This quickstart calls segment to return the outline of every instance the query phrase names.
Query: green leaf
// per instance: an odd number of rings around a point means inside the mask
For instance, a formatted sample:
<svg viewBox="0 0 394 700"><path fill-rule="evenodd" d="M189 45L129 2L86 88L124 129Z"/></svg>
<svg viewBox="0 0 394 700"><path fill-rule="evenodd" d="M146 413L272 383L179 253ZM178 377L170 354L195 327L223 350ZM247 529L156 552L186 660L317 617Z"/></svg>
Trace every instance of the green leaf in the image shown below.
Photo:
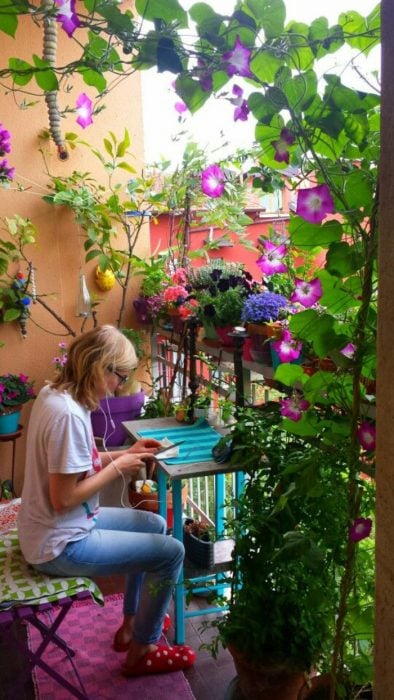
<svg viewBox="0 0 394 700"><path fill-rule="evenodd" d="M119 157L123 157L125 154L131 143L130 135L127 129L125 129L124 134L123 140L118 144L116 152L116 156Z"/></svg>
<svg viewBox="0 0 394 700"><path fill-rule="evenodd" d="M334 242L338 242L342 239L343 229L339 221L335 220L326 221L323 225L312 224L306 221L302 218L298 216L292 216L289 223L288 229L291 236L291 242L297 247L309 249L315 247L327 247Z"/></svg>
<svg viewBox="0 0 394 700"><path fill-rule="evenodd" d="M104 92L107 86L107 82L103 74L97 70L89 68L82 67L78 67L77 70L82 76L85 83L86 84L95 88L99 93Z"/></svg>
<svg viewBox="0 0 394 700"><path fill-rule="evenodd" d="M306 109L313 99L317 90L317 77L313 70L308 70L307 72L294 76L283 84L283 90L288 100L289 106L294 110L298 112Z"/></svg>
<svg viewBox="0 0 394 700"><path fill-rule="evenodd" d="M21 310L14 308L10 308L5 311L3 315L3 321L6 322L11 322L19 318L21 314Z"/></svg>
<svg viewBox="0 0 394 700"><path fill-rule="evenodd" d="M112 157L114 157L114 147L110 140L106 138L104 138L103 141L106 152Z"/></svg>
<svg viewBox="0 0 394 700"><path fill-rule="evenodd" d="M313 21L310 26L309 33L309 38L312 50L318 59L330 53L335 53L344 43L343 30L340 25L336 25L330 28L328 26L328 21L326 17L320 17Z"/></svg>
<svg viewBox="0 0 394 700"><path fill-rule="evenodd" d="M177 79L176 84L176 92L187 105L192 114L202 107L202 106L211 95L207 92L202 90L198 82L187 76L183 76Z"/></svg>
<svg viewBox="0 0 394 700"><path fill-rule="evenodd" d="M326 260L326 268L332 275L336 275L339 277L348 277L362 268L365 262L362 252L354 245L350 245L346 242L338 242L340 243L335 243L328 249Z"/></svg>
<svg viewBox="0 0 394 700"><path fill-rule="evenodd" d="M370 178L366 172L362 170L354 170L354 171L346 175L344 192L349 209L358 208L367 208L369 212L372 201L373 192Z"/></svg>
<svg viewBox="0 0 394 700"><path fill-rule="evenodd" d="M282 60L268 49L264 48L256 53L250 63L250 69L260 82L265 83L269 83L274 81L277 71L282 65Z"/></svg>
<svg viewBox="0 0 394 700"><path fill-rule="evenodd" d="M34 67L30 64L20 59L16 58L10 58L8 64L9 68L12 72L12 78L16 85L23 86L28 84L32 78L34 71Z"/></svg>
<svg viewBox="0 0 394 700"><path fill-rule="evenodd" d="M174 41L169 37L161 37L158 42L156 55L157 57L157 69L159 73L169 71L176 74L181 72L183 69L182 63L179 55L175 47Z"/></svg>
<svg viewBox="0 0 394 700"><path fill-rule="evenodd" d="M343 315L346 310L360 306L360 301L356 299L356 297L350 285L347 287L343 285L343 281L336 276L332 275L331 276L327 270L323 270L318 273L318 276L322 283L323 290L323 294L319 302L323 306L332 314L336 314Z"/></svg>
<svg viewBox="0 0 394 700"><path fill-rule="evenodd" d="M135 167L134 169L131 165L124 161L117 163L117 168L119 168L131 174L135 174L136 172Z"/></svg>
<svg viewBox="0 0 394 700"><path fill-rule="evenodd" d="M8 35L14 38L18 24L18 18L15 10L9 0L0 0L0 31L2 31Z"/></svg>
<svg viewBox="0 0 394 700"><path fill-rule="evenodd" d="M159 18L166 23L176 22L179 27L188 27L187 14L178 1L179 0L152 0L136 0L135 6L138 13L146 20L150 20L152 21Z"/></svg>
<svg viewBox="0 0 394 700"><path fill-rule="evenodd" d="M302 382L305 377L303 370L301 366L289 363L281 363L276 369L274 376L275 380L279 381L287 386L293 386L297 382Z"/></svg>
<svg viewBox="0 0 394 700"><path fill-rule="evenodd" d="M246 0L246 5L252 12L257 24L263 28L266 39L271 39L277 37L283 32L286 15L286 8L283 0Z"/></svg>
<svg viewBox="0 0 394 700"><path fill-rule="evenodd" d="M361 51L367 55L371 50L379 41L379 34L380 22L377 16L378 12L377 7L369 16L367 20L361 16L357 11L349 11L342 13L339 17L339 23L343 28L345 40L350 46Z"/></svg>
<svg viewBox="0 0 394 700"><path fill-rule="evenodd" d="M91 251L85 256L85 261L88 262L96 258L101 254L100 251L101 250L96 249Z"/></svg>

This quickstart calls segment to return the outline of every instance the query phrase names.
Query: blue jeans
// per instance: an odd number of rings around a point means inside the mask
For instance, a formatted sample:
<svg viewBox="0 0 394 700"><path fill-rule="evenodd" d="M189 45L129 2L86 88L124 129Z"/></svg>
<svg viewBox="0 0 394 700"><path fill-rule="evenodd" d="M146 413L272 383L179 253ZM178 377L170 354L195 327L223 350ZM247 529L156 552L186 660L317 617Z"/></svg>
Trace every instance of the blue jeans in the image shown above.
<svg viewBox="0 0 394 700"><path fill-rule="evenodd" d="M182 543L173 537L166 535L166 522L161 516L145 511L129 508L119 508L101 507L99 513L96 525L85 538L69 543L60 555L51 561L36 565L36 569L45 574L57 576L98 576L126 574L124 602L124 615L135 615L133 635L134 641L144 644L154 643L160 638L164 616L170 602L173 589L179 577L184 557L184 549Z"/></svg>

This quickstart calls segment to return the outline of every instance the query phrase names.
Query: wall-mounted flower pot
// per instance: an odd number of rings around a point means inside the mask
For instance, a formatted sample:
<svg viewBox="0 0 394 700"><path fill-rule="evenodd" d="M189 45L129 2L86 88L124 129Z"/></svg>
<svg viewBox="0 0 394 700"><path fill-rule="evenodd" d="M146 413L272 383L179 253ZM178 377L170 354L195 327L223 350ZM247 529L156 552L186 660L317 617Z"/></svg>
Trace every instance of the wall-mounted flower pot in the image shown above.
<svg viewBox="0 0 394 700"><path fill-rule="evenodd" d="M0 435L6 435L11 434L17 432L20 422L21 411L19 406L12 409L12 410L6 413L0 413Z"/></svg>
<svg viewBox="0 0 394 700"><path fill-rule="evenodd" d="M122 425L122 421L133 420L139 417L144 404L145 396L144 391L140 391L133 394L122 396L105 398L100 401L100 408L91 413L91 419L94 437L105 438L105 443L107 447L120 446L124 444L128 436Z"/></svg>
<svg viewBox="0 0 394 700"><path fill-rule="evenodd" d="M234 340L229 334L233 332L233 326L228 325L223 327L216 327L216 332L219 339L221 343L224 347L234 347Z"/></svg>

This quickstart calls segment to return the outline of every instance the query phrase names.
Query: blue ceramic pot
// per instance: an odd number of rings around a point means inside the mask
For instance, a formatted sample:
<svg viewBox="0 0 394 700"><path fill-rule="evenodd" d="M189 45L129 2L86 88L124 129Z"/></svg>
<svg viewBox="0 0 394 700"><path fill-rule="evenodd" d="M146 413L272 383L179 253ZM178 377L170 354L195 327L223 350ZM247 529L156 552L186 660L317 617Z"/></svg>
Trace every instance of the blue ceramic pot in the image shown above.
<svg viewBox="0 0 394 700"><path fill-rule="evenodd" d="M0 413L0 434L2 435L9 434L17 432L20 421L21 411L17 410L12 413Z"/></svg>

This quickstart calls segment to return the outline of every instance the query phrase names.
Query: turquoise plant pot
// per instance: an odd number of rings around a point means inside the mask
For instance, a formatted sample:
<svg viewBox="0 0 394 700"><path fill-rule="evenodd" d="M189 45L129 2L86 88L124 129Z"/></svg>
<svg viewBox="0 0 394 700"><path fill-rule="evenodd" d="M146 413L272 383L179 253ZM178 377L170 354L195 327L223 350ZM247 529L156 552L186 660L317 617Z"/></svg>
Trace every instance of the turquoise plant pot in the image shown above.
<svg viewBox="0 0 394 700"><path fill-rule="evenodd" d="M0 434L2 435L9 434L17 432L20 422L21 411L14 411L16 412L6 414L0 413Z"/></svg>

